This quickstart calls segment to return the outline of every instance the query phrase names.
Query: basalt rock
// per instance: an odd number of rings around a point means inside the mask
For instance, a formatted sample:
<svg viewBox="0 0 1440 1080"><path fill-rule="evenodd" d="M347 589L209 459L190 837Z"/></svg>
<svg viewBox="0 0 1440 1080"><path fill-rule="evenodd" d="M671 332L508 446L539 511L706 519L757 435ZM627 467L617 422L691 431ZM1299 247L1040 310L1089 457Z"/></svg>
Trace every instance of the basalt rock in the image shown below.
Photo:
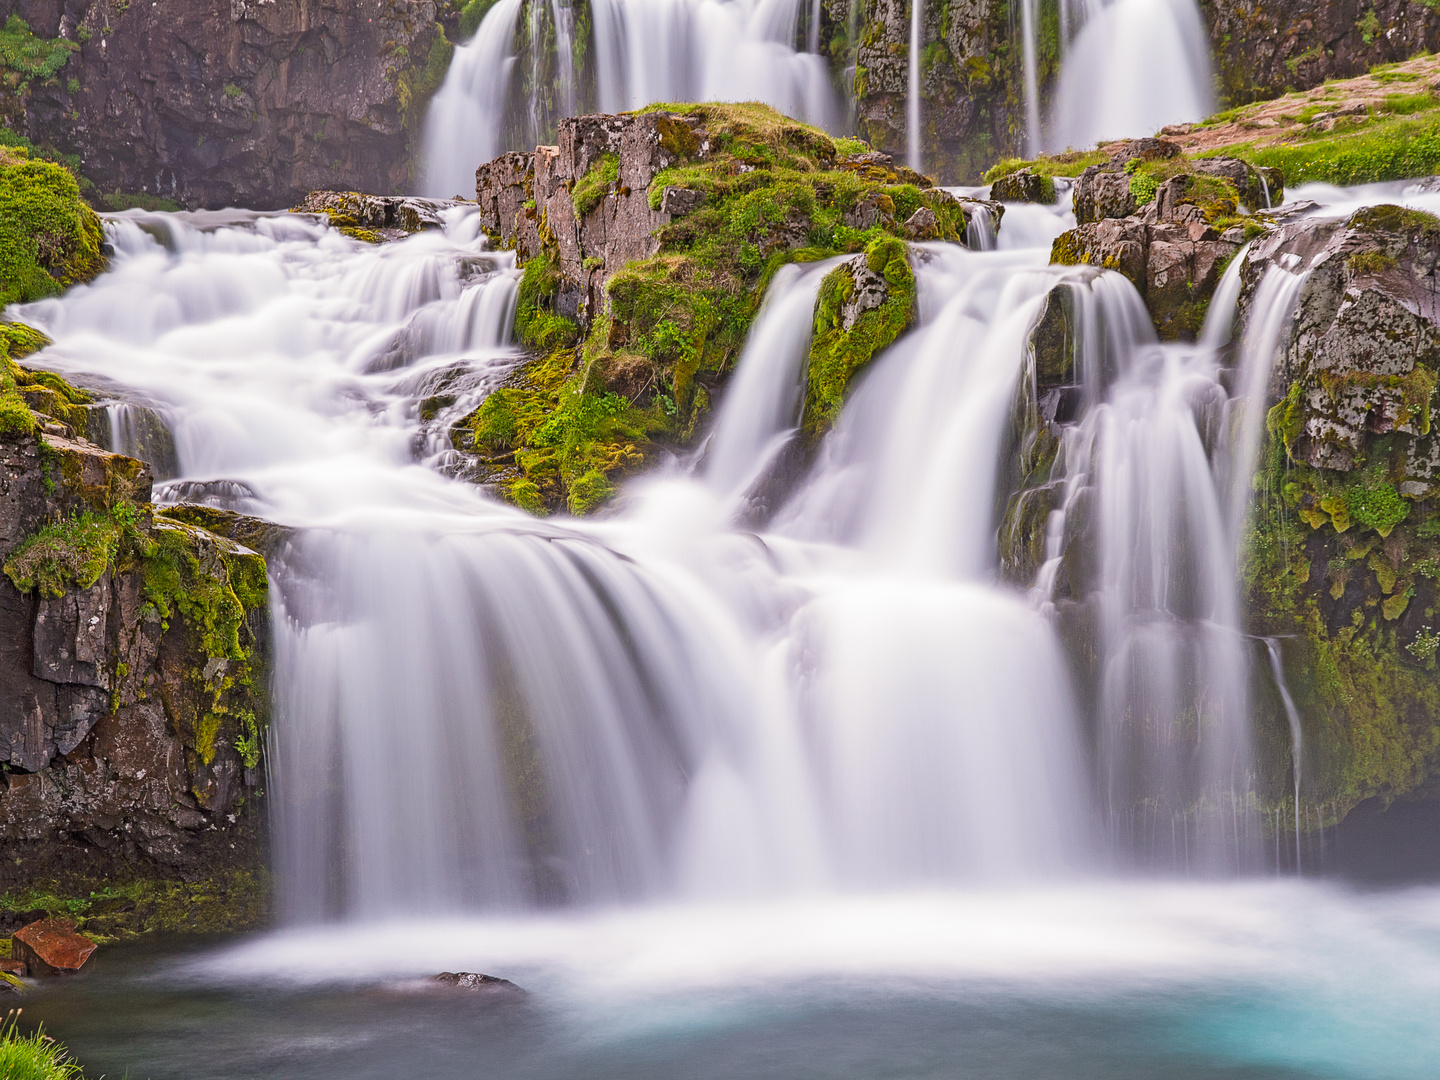
<svg viewBox="0 0 1440 1080"><path fill-rule="evenodd" d="M989 194L990 198L998 202L1053 204L1056 200L1055 184L1049 177L1040 175L1029 168L1022 168L999 178L992 183Z"/></svg>
<svg viewBox="0 0 1440 1080"><path fill-rule="evenodd" d="M265 560L251 548L152 510L150 470L145 463L51 431L66 424L32 413L32 428L0 433L0 747L0 846L0 890L37 883L86 896L101 886L139 878L204 880L238 871L263 877L260 752L267 718L268 631Z"/></svg>
<svg viewBox="0 0 1440 1080"><path fill-rule="evenodd" d="M423 230L443 228L443 211L460 204L455 200L442 200L403 196L380 196L351 191L311 191L299 204L292 208L293 212L324 216L330 223L348 234L372 241L398 239Z"/></svg>
<svg viewBox="0 0 1440 1080"><path fill-rule="evenodd" d="M60 38L75 48L53 80L27 82L6 109L7 122L36 140L80 156L83 172L103 192L143 193L173 199L187 206L272 208L294 204L310 190L330 188L391 192L407 187L414 139L426 100L444 74L450 47L436 18L444 5L431 0L161 0L149 3L110 3L94 0L0 0L0 20L18 12L42 38Z"/></svg>
<svg viewBox="0 0 1440 1080"><path fill-rule="evenodd" d="M1265 439L1241 564L1251 632L1275 638L1304 728L1303 798L1332 823L1362 800L1389 801L1431 792L1440 760L1440 682L1435 678L1440 618L1440 446L1431 423L1440 364L1440 307L1436 303L1436 268L1440 261L1440 219L1415 211L1379 205L1343 218L1290 220L1254 244L1243 268L1239 332L1252 336L1269 313L1260 300L1274 292L1272 275L1303 274L1292 319L1278 342L1267 393ZM1285 720L1274 692L1259 697L1262 734L1270 725L1277 760L1286 752Z"/></svg>
<svg viewBox="0 0 1440 1080"><path fill-rule="evenodd" d="M504 246L516 249L522 261L538 256L552 239L562 282L556 310L585 324L600 307L605 282L628 262L648 258L661 248L656 230L704 205L704 193L674 187L663 191L659 210L650 207L648 189L658 173L686 158L704 161L710 143L698 118L657 112L630 116L590 115L560 121L558 144L528 153L508 153L477 169L476 196L482 213L482 226ZM787 233L782 227L770 241L773 246L800 246L805 230L797 225Z"/></svg>

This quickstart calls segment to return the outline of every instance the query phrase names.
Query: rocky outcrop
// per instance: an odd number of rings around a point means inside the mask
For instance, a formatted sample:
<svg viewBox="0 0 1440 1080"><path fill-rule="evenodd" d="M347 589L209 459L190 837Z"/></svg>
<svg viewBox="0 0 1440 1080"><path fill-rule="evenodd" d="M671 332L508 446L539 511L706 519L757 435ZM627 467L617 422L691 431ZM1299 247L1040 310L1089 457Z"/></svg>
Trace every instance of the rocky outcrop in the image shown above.
<svg viewBox="0 0 1440 1080"><path fill-rule="evenodd" d="M154 510L149 504L151 472L145 463L103 450L83 439L84 395L54 376L31 373L0 357L26 406L23 424L12 411L0 434L0 765L0 890L35 885L86 896L103 884L181 877L194 882L240 873L263 879L260 766L267 714L266 680L268 635L265 560L250 548Z"/></svg>
<svg viewBox="0 0 1440 1080"><path fill-rule="evenodd" d="M1224 266L1253 231L1265 228L1258 220L1241 215L1241 191L1254 197L1268 180L1280 191L1279 177L1237 159L1184 159L1174 144L1154 138L1123 143L1104 166L1088 166L1075 181L1074 198L1078 226L1055 240L1051 261L1063 265L1088 265L1119 271L1131 280L1144 298L1162 338L1192 338L1197 333Z"/></svg>
<svg viewBox="0 0 1440 1080"><path fill-rule="evenodd" d="M436 17L448 5L431 0L168 0L139 4L86 0L0 0L0 20L18 13L41 38L53 39L73 50L55 76L24 81L7 107L6 122L36 140L80 157L82 171L103 192L145 193L192 206L291 206L311 190L330 187L391 193L408 187L413 138L426 100L443 76L451 50Z"/></svg>
<svg viewBox="0 0 1440 1080"><path fill-rule="evenodd" d="M33 977L72 974L80 970L95 950L96 943L75 932L73 921L45 918L27 925L11 936L11 958L25 965L27 975Z"/></svg>
<svg viewBox="0 0 1440 1080"><path fill-rule="evenodd" d="M883 309L887 333L907 324L914 303L904 240L964 242L979 202L957 198L857 140L837 140L754 103L690 105L618 116L586 116L560 122L558 145L504 155L477 170L477 196L484 225L498 245L516 250L525 269L517 297L516 336L537 355L450 431L452 444L475 464L468 474L536 513L560 507L580 514L601 507L614 491L614 479L645 466L658 452L690 446L740 349L772 275L785 263L862 253L870 274L885 278L888 299L860 314L842 335L878 335L868 348L841 349L834 366L811 362L812 377L826 371L816 431L824 429L847 388L849 376L888 340L871 317ZM1004 208L985 203L991 223L998 223Z"/></svg>
<svg viewBox="0 0 1440 1080"><path fill-rule="evenodd" d="M1440 615L1440 445L1431 423L1440 358L1440 310L1436 304L1436 268L1440 261L1440 218L1385 205L1360 211L1347 219L1292 221L1256 243L1243 269L1242 331L1267 315L1260 303L1267 274L1305 274L1292 322L1278 349L1270 385L1267 439L1242 569L1253 632L1274 637L1282 648L1287 679L1305 726L1304 797L1336 820L1361 800L1388 801L1434 788L1431 776L1440 765L1440 681L1435 678Z"/></svg>
<svg viewBox="0 0 1440 1080"><path fill-rule="evenodd" d="M370 242L380 242L399 239L420 231L443 228L445 210L460 204L455 200L443 200L404 196L382 196L350 191L312 191L291 211L325 217L327 222L347 235Z"/></svg>

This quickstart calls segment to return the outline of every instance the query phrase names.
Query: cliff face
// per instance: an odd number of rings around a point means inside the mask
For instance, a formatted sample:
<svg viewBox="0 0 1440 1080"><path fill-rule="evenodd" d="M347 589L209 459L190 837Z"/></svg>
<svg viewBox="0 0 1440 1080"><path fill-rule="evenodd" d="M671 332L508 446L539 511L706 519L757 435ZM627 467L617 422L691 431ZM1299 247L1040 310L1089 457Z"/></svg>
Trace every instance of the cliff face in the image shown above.
<svg viewBox="0 0 1440 1080"><path fill-rule="evenodd" d="M427 98L443 76L451 50L437 21L437 0L162 0L145 4L90 0L0 0L0 20L19 14L38 37L66 41L77 47L52 79L32 78L10 89L3 120L35 140L79 156L83 173L103 192L146 193L193 206L286 207L318 187L391 193L408 186L413 137Z"/></svg>
<svg viewBox="0 0 1440 1080"><path fill-rule="evenodd" d="M1 354L5 385L0 431L0 751L0 889L86 895L102 885L183 880L227 887L240 875L247 922L257 916L255 881L264 879L261 754L266 720L267 570L260 554L176 516L159 515L149 506L151 472L143 462L99 449L83 437L93 416L87 395L52 375L29 371ZM36 337L6 323L6 341L34 346Z"/></svg>
<svg viewBox="0 0 1440 1080"><path fill-rule="evenodd" d="M1200 0L1200 7L1209 31L1223 107L1231 107L1296 89L1309 88L1331 78L1361 75L1373 65L1396 61L1440 48L1440 13L1427 4L1395 0Z"/></svg>

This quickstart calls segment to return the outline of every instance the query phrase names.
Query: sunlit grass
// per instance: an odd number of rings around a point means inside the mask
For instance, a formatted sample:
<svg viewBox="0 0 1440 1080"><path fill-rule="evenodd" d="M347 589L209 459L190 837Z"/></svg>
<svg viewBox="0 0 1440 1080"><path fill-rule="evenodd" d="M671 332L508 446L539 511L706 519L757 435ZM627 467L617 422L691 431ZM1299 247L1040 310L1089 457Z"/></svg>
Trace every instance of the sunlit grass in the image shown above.
<svg viewBox="0 0 1440 1080"><path fill-rule="evenodd" d="M27 1036L18 1031L19 1010L11 1010L0 1027L0 1076L7 1080L83 1080L83 1071L62 1045L43 1033L43 1025Z"/></svg>

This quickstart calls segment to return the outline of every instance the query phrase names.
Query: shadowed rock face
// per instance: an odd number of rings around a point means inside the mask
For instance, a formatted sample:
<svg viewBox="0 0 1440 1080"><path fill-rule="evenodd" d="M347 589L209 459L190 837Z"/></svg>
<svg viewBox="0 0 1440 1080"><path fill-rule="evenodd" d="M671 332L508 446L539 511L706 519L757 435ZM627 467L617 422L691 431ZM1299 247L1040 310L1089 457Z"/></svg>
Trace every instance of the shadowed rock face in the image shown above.
<svg viewBox="0 0 1440 1080"><path fill-rule="evenodd" d="M170 0L116 6L89 0L0 0L0 21L18 12L40 37L65 37L81 46L49 84L34 84L7 109L9 124L82 159L82 170L102 192L148 193L190 206L275 208L293 204L314 188L338 188L390 193L407 186L412 135L428 88L421 73L437 43L445 50L434 0Z"/></svg>

